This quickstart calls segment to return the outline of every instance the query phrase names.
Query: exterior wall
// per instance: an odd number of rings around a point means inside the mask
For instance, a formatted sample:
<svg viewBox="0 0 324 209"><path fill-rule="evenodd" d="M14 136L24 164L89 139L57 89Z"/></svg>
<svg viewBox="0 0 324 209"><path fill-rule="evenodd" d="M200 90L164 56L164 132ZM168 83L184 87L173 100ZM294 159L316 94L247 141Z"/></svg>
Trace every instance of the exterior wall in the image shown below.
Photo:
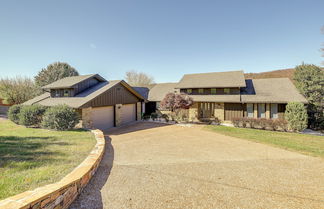
<svg viewBox="0 0 324 209"><path fill-rule="evenodd" d="M97 97L84 105L83 107L87 107L91 106L93 107L110 106L118 104L132 104L136 103L140 101L140 99L138 98L127 89L121 84L118 84Z"/></svg>
<svg viewBox="0 0 324 209"><path fill-rule="evenodd" d="M231 120L233 118L239 118L243 117L244 107L243 109L243 104L239 103L225 103L224 107L225 111L225 120Z"/></svg>
<svg viewBox="0 0 324 209"><path fill-rule="evenodd" d="M254 115L253 113L254 117L254 118L258 118L258 106L255 102L253 107L254 109Z"/></svg>
<svg viewBox="0 0 324 209"><path fill-rule="evenodd" d="M189 95L226 95L228 94L224 93L224 88L216 88L216 94L212 94L211 92L211 88L204 88L203 87L204 91L202 94L198 93L199 88L192 88L192 93L189 93ZM230 94L240 94L240 89L238 88L229 88L230 90ZM187 89L180 89L180 92L183 93L187 93Z"/></svg>
<svg viewBox="0 0 324 209"><path fill-rule="evenodd" d="M121 113L122 109L122 104L116 104L115 107L115 126L117 127L121 125L122 123L122 117Z"/></svg>
<svg viewBox="0 0 324 209"><path fill-rule="evenodd" d="M92 109L91 107L87 108L82 109L82 127L85 128L92 129L93 127L93 122L91 117L91 113Z"/></svg>
<svg viewBox="0 0 324 209"><path fill-rule="evenodd" d="M224 103L216 103L215 106L214 112L214 116L220 120L220 121L224 121L225 120L224 116L225 114Z"/></svg>
<svg viewBox="0 0 324 209"><path fill-rule="evenodd" d="M136 120L141 120L142 112L142 103L141 102L137 102L136 108L136 112L137 116L136 115Z"/></svg>
<svg viewBox="0 0 324 209"><path fill-rule="evenodd" d="M189 121L196 122L198 121L198 104L199 103L195 102L193 104L189 109Z"/></svg>
<svg viewBox="0 0 324 209"><path fill-rule="evenodd" d="M91 87L99 83L99 81L95 78L92 78L88 79L79 83L74 86L74 90L75 92L73 93L77 94L85 90L86 89Z"/></svg>
<svg viewBox="0 0 324 209"><path fill-rule="evenodd" d="M266 106L266 114L265 114L267 119L270 119L270 103L267 103Z"/></svg>

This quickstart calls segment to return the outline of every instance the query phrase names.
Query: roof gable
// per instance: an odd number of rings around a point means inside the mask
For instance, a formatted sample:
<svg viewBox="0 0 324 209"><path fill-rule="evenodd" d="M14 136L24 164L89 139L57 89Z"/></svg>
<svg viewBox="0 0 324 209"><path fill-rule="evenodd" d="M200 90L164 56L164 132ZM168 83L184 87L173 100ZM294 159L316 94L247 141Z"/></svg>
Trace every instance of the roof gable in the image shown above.
<svg viewBox="0 0 324 209"><path fill-rule="evenodd" d="M56 81L52 83L42 87L42 89L55 89L68 88L72 88L79 83L89 79L94 78L101 82L106 82L107 80L97 74L92 74L88 75L84 75L67 77L64 78Z"/></svg>
<svg viewBox="0 0 324 209"><path fill-rule="evenodd" d="M189 74L185 74L175 88L216 88L237 87L244 87L246 86L245 82L244 73L243 71L229 71L227 72L219 72L207 73Z"/></svg>

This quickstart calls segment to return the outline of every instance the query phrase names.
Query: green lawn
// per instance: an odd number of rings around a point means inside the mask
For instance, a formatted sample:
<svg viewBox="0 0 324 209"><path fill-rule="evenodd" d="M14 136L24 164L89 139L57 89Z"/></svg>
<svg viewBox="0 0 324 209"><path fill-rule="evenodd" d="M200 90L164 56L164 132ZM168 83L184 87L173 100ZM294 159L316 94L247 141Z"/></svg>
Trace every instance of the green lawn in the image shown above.
<svg viewBox="0 0 324 209"><path fill-rule="evenodd" d="M235 137L245 139L256 142L264 143L272 145L292 151L296 151L301 153L320 157L324 157L324 136L317 136L302 134L294 133L280 132L261 130L244 128L240 128L221 126L216 126L210 125L205 127L208 130L214 131L221 134Z"/></svg>
<svg viewBox="0 0 324 209"><path fill-rule="evenodd" d="M68 131L54 131L39 129L26 128L15 124L9 121L0 118L0 200L7 197L51 183L53 183L59 180L71 171L82 162L93 148L96 142L94 137L90 132L82 130Z"/></svg>

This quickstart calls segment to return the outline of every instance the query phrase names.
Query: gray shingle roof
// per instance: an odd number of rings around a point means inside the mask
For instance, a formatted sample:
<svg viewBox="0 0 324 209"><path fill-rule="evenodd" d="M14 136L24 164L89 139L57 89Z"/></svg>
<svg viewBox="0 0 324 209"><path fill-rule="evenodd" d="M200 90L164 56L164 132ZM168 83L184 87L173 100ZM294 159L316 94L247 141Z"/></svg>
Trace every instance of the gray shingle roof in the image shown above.
<svg viewBox="0 0 324 209"><path fill-rule="evenodd" d="M112 80L114 81L105 82L101 82L98 84L80 93L73 97L56 97L52 98L49 93L45 93L40 96L26 102L23 104L30 105L37 103L46 106L53 106L61 104L65 104L73 108L79 108L81 107L90 101L108 90L114 86L120 83L124 85L126 87L133 93L137 96L142 99L144 99L141 95L129 86L125 81L121 80Z"/></svg>
<svg viewBox="0 0 324 209"><path fill-rule="evenodd" d="M175 88L209 88L216 87L220 88L231 87L245 87L245 83L244 72L242 71L230 71L226 72L221 72L207 73L189 74L185 74Z"/></svg>
<svg viewBox="0 0 324 209"><path fill-rule="evenodd" d="M153 87L150 90L148 96L148 100L151 101L160 101L164 98L167 93L174 93L175 91L177 92L179 91L175 89L175 86L178 84L176 83L161 83L157 84Z"/></svg>
<svg viewBox="0 0 324 209"><path fill-rule="evenodd" d="M91 75L87 75L73 76L64 78L56 81L52 83L42 87L44 89L48 89L65 88L71 88L75 85L87 79L94 77L98 79L100 81L107 81L99 75L97 74L89 74Z"/></svg>
<svg viewBox="0 0 324 209"><path fill-rule="evenodd" d="M240 96L241 95L188 95L194 100L192 101L201 102L222 102L237 103L241 103Z"/></svg>
<svg viewBox="0 0 324 209"><path fill-rule="evenodd" d="M247 80L247 84L246 91L242 93L241 98L242 102L245 103L261 102L268 103L280 103L297 102L308 103L304 96L302 96L291 81L287 78L268 78L266 79L257 79Z"/></svg>
<svg viewBox="0 0 324 209"><path fill-rule="evenodd" d="M146 101L148 99L149 89L150 88L145 87L131 87L136 91L144 98L145 98Z"/></svg>

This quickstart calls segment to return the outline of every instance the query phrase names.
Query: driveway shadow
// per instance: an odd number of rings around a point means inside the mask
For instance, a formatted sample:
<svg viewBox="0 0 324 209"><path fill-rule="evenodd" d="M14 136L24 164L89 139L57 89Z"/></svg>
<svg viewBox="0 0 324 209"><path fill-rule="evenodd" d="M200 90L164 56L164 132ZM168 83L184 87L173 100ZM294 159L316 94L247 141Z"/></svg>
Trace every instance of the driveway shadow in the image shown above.
<svg viewBox="0 0 324 209"><path fill-rule="evenodd" d="M104 156L95 174L88 184L77 198L71 205L69 208L72 209L102 209L103 207L101 191L102 187L104 186L108 179L112 168L113 167L114 155L114 149L111 143L111 138L107 136L105 136L106 143Z"/></svg>

